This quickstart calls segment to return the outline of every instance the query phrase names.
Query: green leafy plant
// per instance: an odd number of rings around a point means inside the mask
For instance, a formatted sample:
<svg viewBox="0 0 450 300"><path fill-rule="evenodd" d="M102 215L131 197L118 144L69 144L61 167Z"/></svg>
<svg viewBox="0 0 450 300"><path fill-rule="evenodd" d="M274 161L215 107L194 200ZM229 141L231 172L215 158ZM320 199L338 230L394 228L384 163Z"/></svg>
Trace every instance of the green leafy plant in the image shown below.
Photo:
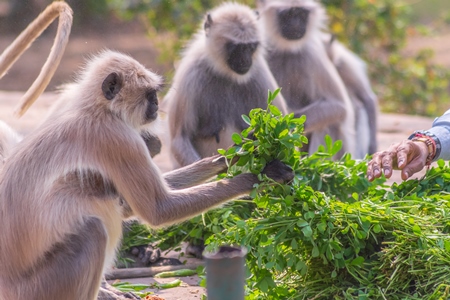
<svg viewBox="0 0 450 300"><path fill-rule="evenodd" d="M261 183L257 185L251 195L253 200L238 200L196 218L197 224L191 221L159 232L152 237L166 243L176 236L181 237L180 232L188 233L195 227L195 233L206 238L207 250L213 251L223 244L239 245L247 248L247 299L445 299L449 297L450 281L447 275L450 270L450 177L449 166L442 161L421 180L410 180L387 187L383 178L371 183L365 177L366 161L355 161L348 154L338 161L333 161L332 157L340 150L340 142L333 142L328 137L318 152L304 157L300 150L306 139L302 134L305 118L296 119L291 115L284 116L270 103L278 91L269 94L267 109L255 109L242 118L250 125L242 134L233 134L234 147L219 151L230 160L238 161L220 176L233 176L242 172L253 172L259 175L265 164L273 159L280 159L294 169L295 177L290 184L279 184L260 174Z"/></svg>
<svg viewBox="0 0 450 300"><path fill-rule="evenodd" d="M355 162L348 154L336 163L330 159L340 149L340 145L327 138L325 145L316 153L308 157L302 157L290 144L286 149L284 143L277 143L280 139L275 128L286 119L271 112L269 99L269 110L253 110L250 114L249 128L242 133L242 138L235 136L236 152L229 150L223 153L231 159L240 153L246 143L246 133L263 127L265 134L260 138L257 134L252 142L259 147L251 154L255 157L263 157L263 161L284 157L283 152L290 154L286 157L296 157L295 161L289 159L283 160L294 168L297 176L290 185L273 184L270 180L259 185L254 194L256 206L250 218L237 222L230 227L228 222L223 231L210 236L206 243L213 249L224 243L241 245L248 248L247 266L249 270L248 299L439 299L448 295L450 280L444 275L450 269L450 238L448 234L450 203L447 193L448 167L441 161L438 168L432 169L424 181L411 180L387 189L383 184L383 179L370 184L365 177L366 161ZM288 136L300 132L293 126ZM303 120L292 119L292 124L302 124ZM253 165L243 164L243 169L252 169Z"/></svg>

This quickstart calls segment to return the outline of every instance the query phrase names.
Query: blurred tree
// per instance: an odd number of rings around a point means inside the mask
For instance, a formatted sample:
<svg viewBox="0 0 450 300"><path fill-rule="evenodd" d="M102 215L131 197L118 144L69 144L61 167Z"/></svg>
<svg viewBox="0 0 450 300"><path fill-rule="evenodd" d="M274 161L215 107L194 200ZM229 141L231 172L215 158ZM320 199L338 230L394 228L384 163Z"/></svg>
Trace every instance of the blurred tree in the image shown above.
<svg viewBox="0 0 450 300"><path fill-rule="evenodd" d="M450 81L450 72L443 68L432 63L433 51L423 51L411 57L405 57L402 52L408 37L408 32L412 31L417 32L411 24L411 6L403 0L322 0L329 16L329 28L343 43L370 63L369 68L373 82L374 88L379 97L383 111L415 114L434 115L439 115L449 107L450 99L447 89ZM139 17L147 27L152 40L161 50L161 59L168 61L173 61L186 41L197 29L204 14L211 8L223 2L219 0L182 0L178 1L164 0L106 0L109 5L121 18L129 19ZM240 2L251 6L255 5L255 0L241 0Z"/></svg>
<svg viewBox="0 0 450 300"><path fill-rule="evenodd" d="M19 32L28 25L28 24L36 15L36 11L40 11L40 6L37 0L9 0L9 14L1 21L0 26L3 32Z"/></svg>
<svg viewBox="0 0 450 300"><path fill-rule="evenodd" d="M50 3L53 1L49 0L9 0L9 12L3 20L0 20L0 27L2 32L6 32L16 34L21 32L37 15L41 11ZM81 27L84 29L93 26L100 26L107 22L107 17L110 11L111 11L107 3L107 0L65 0L72 7L75 16L74 19L73 31L77 31Z"/></svg>

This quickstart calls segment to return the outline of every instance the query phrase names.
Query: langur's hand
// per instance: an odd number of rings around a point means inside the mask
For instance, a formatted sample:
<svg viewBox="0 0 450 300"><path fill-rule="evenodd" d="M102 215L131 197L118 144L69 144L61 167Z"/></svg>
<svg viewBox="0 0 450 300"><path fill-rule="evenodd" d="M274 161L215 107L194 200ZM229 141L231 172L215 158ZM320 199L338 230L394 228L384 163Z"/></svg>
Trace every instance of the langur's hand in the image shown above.
<svg viewBox="0 0 450 300"><path fill-rule="evenodd" d="M294 177L294 173L292 169L288 166L282 162L278 160L273 160L267 164L262 172L262 173L266 175L270 178L280 183L283 183L291 181Z"/></svg>
<svg viewBox="0 0 450 300"><path fill-rule="evenodd" d="M390 178L392 176L393 170L401 170L401 178L405 180L415 173L423 169L425 165L428 154L428 149L425 143L420 141L414 142L410 140L403 140L405 141L391 145L387 151L382 151L374 153L372 159L368 164L367 175L369 181L373 181L375 178L379 178L383 172L386 178Z"/></svg>

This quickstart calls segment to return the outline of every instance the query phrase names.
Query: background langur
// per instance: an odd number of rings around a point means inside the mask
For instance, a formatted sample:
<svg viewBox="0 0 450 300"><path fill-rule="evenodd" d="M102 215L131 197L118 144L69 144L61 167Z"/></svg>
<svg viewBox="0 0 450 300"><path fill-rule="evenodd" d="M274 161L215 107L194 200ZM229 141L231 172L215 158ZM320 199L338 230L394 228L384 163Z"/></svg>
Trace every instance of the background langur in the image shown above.
<svg viewBox="0 0 450 300"><path fill-rule="evenodd" d="M162 226L184 220L235 197L249 192L258 180L255 174L241 174L233 178L197 185L226 167L223 158L208 158L191 166L167 174L163 177L153 162L140 135L141 126L154 120L157 116L158 105L157 92L160 88L161 79L130 57L114 52L106 51L91 60L81 74L77 83L61 94L61 100L66 102L67 106L60 106L30 135L19 144L8 158L0 174L0 228L9 228L0 234L0 299L77 299L96 299L104 269L110 265L122 233L122 218L127 214L132 213L152 226ZM276 160L267 165L264 172L268 176L279 182L293 179L292 170ZM171 187L182 187L177 191ZM200 168L206 163L206 168Z"/></svg>
<svg viewBox="0 0 450 300"><path fill-rule="evenodd" d="M335 39L333 35L324 33L323 36L324 43L328 54L343 81L355 108L356 118L357 156L362 158L367 154L372 154L377 151L377 135L376 137L377 124L378 100L371 87L370 81L368 76L366 63L358 56L347 48L341 43Z"/></svg>
<svg viewBox="0 0 450 300"><path fill-rule="evenodd" d="M258 7L261 18L261 24L267 47L267 59L271 70L282 91L288 106L297 116L306 115L305 132L309 139L308 148L310 153L316 151L319 144L324 144L324 137L327 133L335 140L342 140L343 146L341 153L348 152L354 155L356 145L354 125L355 119L353 107L344 85L337 72L327 55L321 36L321 29L325 22L326 16L323 8L318 2L311 0L294 0L290 1L272 0L258 0Z"/></svg>
<svg viewBox="0 0 450 300"><path fill-rule="evenodd" d="M248 114L251 109L259 107L263 108L267 106L267 96L268 90L275 90L277 86L264 58L257 18L257 14L247 6L235 3L224 3L207 14L202 27L185 50L174 77L172 86L163 103L163 110L167 110L171 136L171 150L175 167L188 165L202 158L216 154L218 148L227 148L233 144L231 138L232 132L239 132L249 126L241 119L241 114ZM280 94L274 103L285 113L286 106L283 98Z"/></svg>

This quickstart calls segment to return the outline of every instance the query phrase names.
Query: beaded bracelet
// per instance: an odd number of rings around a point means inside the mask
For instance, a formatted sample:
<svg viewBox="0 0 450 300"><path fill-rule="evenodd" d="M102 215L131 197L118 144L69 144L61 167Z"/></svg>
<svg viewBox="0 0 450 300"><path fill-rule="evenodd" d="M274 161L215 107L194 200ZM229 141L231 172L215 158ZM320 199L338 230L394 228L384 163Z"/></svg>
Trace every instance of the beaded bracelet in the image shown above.
<svg viewBox="0 0 450 300"><path fill-rule="evenodd" d="M423 142L427 145L428 151L428 155L426 161L426 166L429 167L432 161L439 156L441 149L441 145L439 139L433 134L426 131L415 131L409 138L410 140Z"/></svg>

